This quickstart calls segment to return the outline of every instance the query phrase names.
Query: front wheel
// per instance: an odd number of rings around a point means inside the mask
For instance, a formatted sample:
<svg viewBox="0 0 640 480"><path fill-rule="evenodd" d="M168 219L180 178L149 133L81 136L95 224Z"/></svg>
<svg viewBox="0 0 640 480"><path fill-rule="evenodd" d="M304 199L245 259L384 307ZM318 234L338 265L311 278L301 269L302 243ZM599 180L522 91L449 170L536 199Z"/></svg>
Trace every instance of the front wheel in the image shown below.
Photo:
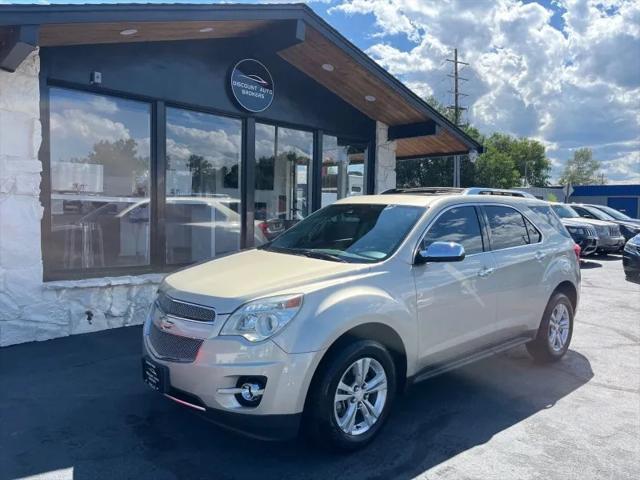
<svg viewBox="0 0 640 480"><path fill-rule="evenodd" d="M562 358L568 350L572 336L573 328L574 314L573 305L567 296L562 293L556 293L551 298L545 310L536 338L526 345L528 351L533 358L537 361L545 363L554 362Z"/></svg>
<svg viewBox="0 0 640 480"><path fill-rule="evenodd" d="M364 340L349 345L329 359L314 381L307 406L306 419L306 430L318 444L327 445L337 450L350 451L363 447L377 434L387 418L396 391L396 376L393 360L386 348L377 342Z"/></svg>

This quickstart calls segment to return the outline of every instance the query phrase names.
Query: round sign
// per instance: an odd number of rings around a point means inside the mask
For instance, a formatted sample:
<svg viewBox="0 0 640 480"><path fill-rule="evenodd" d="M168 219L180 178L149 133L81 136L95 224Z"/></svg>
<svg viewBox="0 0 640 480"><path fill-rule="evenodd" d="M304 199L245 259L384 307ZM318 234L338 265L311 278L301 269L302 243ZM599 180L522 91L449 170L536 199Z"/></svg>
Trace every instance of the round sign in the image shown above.
<svg viewBox="0 0 640 480"><path fill-rule="evenodd" d="M274 87L271 75L265 66L259 61L252 59L245 59L238 62L234 67L231 73L231 90L237 102L245 109L251 112L261 112L267 109L271 105L274 95Z"/></svg>

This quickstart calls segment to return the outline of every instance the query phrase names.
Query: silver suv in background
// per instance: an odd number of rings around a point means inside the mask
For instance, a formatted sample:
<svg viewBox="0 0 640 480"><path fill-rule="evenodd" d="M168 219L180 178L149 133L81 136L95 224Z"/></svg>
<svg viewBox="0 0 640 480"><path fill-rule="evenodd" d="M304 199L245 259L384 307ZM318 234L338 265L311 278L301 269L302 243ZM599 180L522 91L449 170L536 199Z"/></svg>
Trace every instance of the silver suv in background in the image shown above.
<svg viewBox="0 0 640 480"><path fill-rule="evenodd" d="M364 446L379 432L388 417L396 395L414 383L522 344L538 362L558 362L569 349L579 297L580 271L572 240L549 221L548 203L500 194L468 194L439 191L396 191L387 195L348 197L318 211L263 246L193 266L166 277L143 328L143 380L156 391L226 427L262 438L288 438L301 429L322 445L350 451Z"/></svg>
<svg viewBox="0 0 640 480"><path fill-rule="evenodd" d="M594 227L598 236L598 241L597 252L606 254L619 251L625 245L625 240L621 233L619 226L612 222L600 220L593 218L587 218L582 216L574 209L572 205L549 202L555 213L562 219L569 219L586 223Z"/></svg>

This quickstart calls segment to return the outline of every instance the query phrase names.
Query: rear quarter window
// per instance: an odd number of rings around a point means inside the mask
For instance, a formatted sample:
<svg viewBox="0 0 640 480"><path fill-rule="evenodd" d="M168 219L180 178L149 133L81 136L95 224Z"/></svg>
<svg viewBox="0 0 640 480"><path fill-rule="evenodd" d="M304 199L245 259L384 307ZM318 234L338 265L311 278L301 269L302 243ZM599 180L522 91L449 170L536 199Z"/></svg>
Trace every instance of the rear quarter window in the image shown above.
<svg viewBox="0 0 640 480"><path fill-rule="evenodd" d="M541 219L559 233L567 238L571 238L569 234L566 229L557 215L550 206L540 205L542 206L530 206L529 209L535 213L537 217Z"/></svg>

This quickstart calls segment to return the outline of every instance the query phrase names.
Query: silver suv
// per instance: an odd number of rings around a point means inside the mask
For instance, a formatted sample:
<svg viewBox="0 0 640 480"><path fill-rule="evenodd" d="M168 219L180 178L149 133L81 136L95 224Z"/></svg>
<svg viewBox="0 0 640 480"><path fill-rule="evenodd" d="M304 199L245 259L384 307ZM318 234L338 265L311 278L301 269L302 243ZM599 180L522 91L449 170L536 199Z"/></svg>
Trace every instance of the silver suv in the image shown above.
<svg viewBox="0 0 640 480"><path fill-rule="evenodd" d="M493 195L469 195L437 190L346 198L316 212L266 245L196 265L165 277L144 327L143 377L149 386L176 402L196 410L218 424L262 438L284 438L296 435L300 427L314 438L339 449L352 450L368 443L385 423L396 395L414 383L523 343L536 361L557 362L569 348L579 295L580 273L573 241L552 223L557 220L547 203L535 199Z"/></svg>

